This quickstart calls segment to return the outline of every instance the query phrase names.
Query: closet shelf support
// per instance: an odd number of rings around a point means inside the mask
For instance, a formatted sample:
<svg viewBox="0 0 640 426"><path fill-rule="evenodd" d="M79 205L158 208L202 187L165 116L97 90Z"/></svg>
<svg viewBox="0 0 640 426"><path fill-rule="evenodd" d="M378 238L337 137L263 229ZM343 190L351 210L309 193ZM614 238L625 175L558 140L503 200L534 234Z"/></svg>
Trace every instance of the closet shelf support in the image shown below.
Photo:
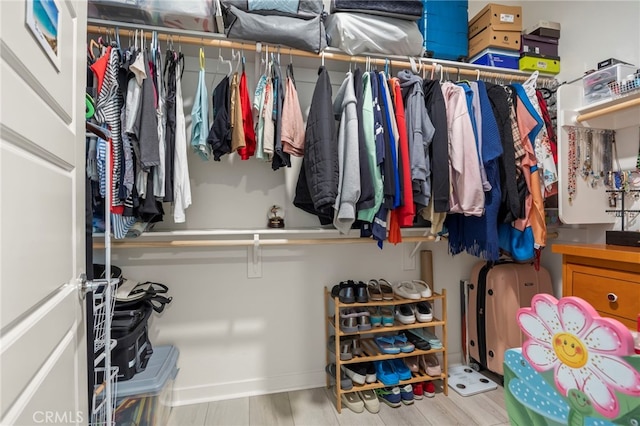
<svg viewBox="0 0 640 426"><path fill-rule="evenodd" d="M255 232L253 240L253 245L248 247L247 260L247 278L260 278L262 275L261 250L260 243L261 243L259 234Z"/></svg>

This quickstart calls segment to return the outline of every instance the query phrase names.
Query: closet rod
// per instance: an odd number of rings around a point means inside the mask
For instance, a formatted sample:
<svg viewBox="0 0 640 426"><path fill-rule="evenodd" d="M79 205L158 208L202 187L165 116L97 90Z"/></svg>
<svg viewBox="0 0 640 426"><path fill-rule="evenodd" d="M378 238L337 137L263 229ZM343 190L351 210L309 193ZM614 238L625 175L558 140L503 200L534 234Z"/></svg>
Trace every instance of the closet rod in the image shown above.
<svg viewBox="0 0 640 426"><path fill-rule="evenodd" d="M87 32L91 34L106 35L108 30L117 28L129 31L139 29L144 29L146 38L152 36L146 32L157 31L159 40L165 42L182 43L202 47L207 47L235 49L255 51L257 43L252 41L239 41L228 39L222 35L215 33L209 33L109 21L90 19ZM456 76L461 75L477 77L479 72L480 77L488 79L516 81L525 81L530 77L531 73L515 71L506 69L503 71L492 67L425 58L415 58L418 66L422 61L422 67L429 71L437 71L433 78L440 78L440 72ZM310 58L320 60L324 59L345 62L366 64L368 57L372 65L383 66L388 58L390 67L411 68L411 63L404 57L390 55L386 56L377 54L352 56L330 48L325 50L319 54L278 45L270 45L266 43L262 43L263 50L268 45L270 51L290 54L294 56ZM555 77L538 77L538 83L551 85L555 81Z"/></svg>
<svg viewBox="0 0 640 426"><path fill-rule="evenodd" d="M578 124L604 115L609 114L630 108L636 106L640 105L640 98L636 98L621 103L604 108L591 112L583 114L578 115L575 120Z"/></svg>
<svg viewBox="0 0 640 426"><path fill-rule="evenodd" d="M139 241L112 242L112 248L167 248L220 247L247 246L253 246L257 243L253 239L249 240L242 240L186 240L137 242ZM257 241L260 246L294 245L348 244L369 243L373 243L374 240L367 238L322 238L320 239L301 239L297 240L283 239L266 239ZM402 242L412 242L433 241L436 239L432 236L425 237L419 236L414 237L403 237ZM102 243L96 241L93 248L102 248Z"/></svg>

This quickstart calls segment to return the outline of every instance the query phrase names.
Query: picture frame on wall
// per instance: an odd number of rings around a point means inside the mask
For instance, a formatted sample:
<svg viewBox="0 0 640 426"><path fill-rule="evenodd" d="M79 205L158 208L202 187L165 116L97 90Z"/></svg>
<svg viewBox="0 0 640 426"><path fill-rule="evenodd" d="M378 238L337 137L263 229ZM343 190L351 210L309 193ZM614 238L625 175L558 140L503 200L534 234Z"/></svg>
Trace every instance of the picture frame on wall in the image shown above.
<svg viewBox="0 0 640 426"><path fill-rule="evenodd" d="M26 25L30 30L57 70L60 71L60 36L61 30L60 25L61 21L59 0L26 0Z"/></svg>

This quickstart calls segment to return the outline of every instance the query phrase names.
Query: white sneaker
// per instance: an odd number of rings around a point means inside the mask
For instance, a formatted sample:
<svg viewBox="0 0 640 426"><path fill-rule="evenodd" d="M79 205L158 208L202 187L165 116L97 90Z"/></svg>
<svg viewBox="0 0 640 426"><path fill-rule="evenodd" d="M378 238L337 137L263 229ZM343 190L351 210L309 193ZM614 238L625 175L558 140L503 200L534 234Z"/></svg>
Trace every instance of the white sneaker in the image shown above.
<svg viewBox="0 0 640 426"><path fill-rule="evenodd" d="M341 367L343 372L351 379L353 383L361 385L365 384L366 380L366 368L364 368L358 364L343 364Z"/></svg>
<svg viewBox="0 0 640 426"><path fill-rule="evenodd" d="M432 291L428 284L424 281L420 280L414 280L412 281L416 289L424 299L432 296Z"/></svg>
<svg viewBox="0 0 640 426"><path fill-rule="evenodd" d="M362 413L364 410L365 404L363 400L358 396L359 392L351 392L347 393L342 393L341 398L343 405L347 407L356 413Z"/></svg>
<svg viewBox="0 0 640 426"><path fill-rule="evenodd" d="M380 403L378 398L374 390L370 389L371 390L366 390L357 392L358 395L363 402L366 409L370 412L375 414L379 412L380 408Z"/></svg>

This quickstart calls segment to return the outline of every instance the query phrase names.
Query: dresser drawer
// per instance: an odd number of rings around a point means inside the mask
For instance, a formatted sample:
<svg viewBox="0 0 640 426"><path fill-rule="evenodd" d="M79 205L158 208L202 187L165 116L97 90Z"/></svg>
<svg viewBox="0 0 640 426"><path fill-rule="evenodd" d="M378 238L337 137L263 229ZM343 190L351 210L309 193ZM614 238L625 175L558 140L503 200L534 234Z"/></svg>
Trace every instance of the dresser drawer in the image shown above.
<svg viewBox="0 0 640 426"><path fill-rule="evenodd" d="M637 320L637 316L640 312L640 278L638 274L592 267L581 265L570 264L566 266L569 280L572 284L571 294L580 297L588 302L604 316L610 316L619 320L628 326L634 326ZM615 295L616 301L612 303L609 299L610 294Z"/></svg>

